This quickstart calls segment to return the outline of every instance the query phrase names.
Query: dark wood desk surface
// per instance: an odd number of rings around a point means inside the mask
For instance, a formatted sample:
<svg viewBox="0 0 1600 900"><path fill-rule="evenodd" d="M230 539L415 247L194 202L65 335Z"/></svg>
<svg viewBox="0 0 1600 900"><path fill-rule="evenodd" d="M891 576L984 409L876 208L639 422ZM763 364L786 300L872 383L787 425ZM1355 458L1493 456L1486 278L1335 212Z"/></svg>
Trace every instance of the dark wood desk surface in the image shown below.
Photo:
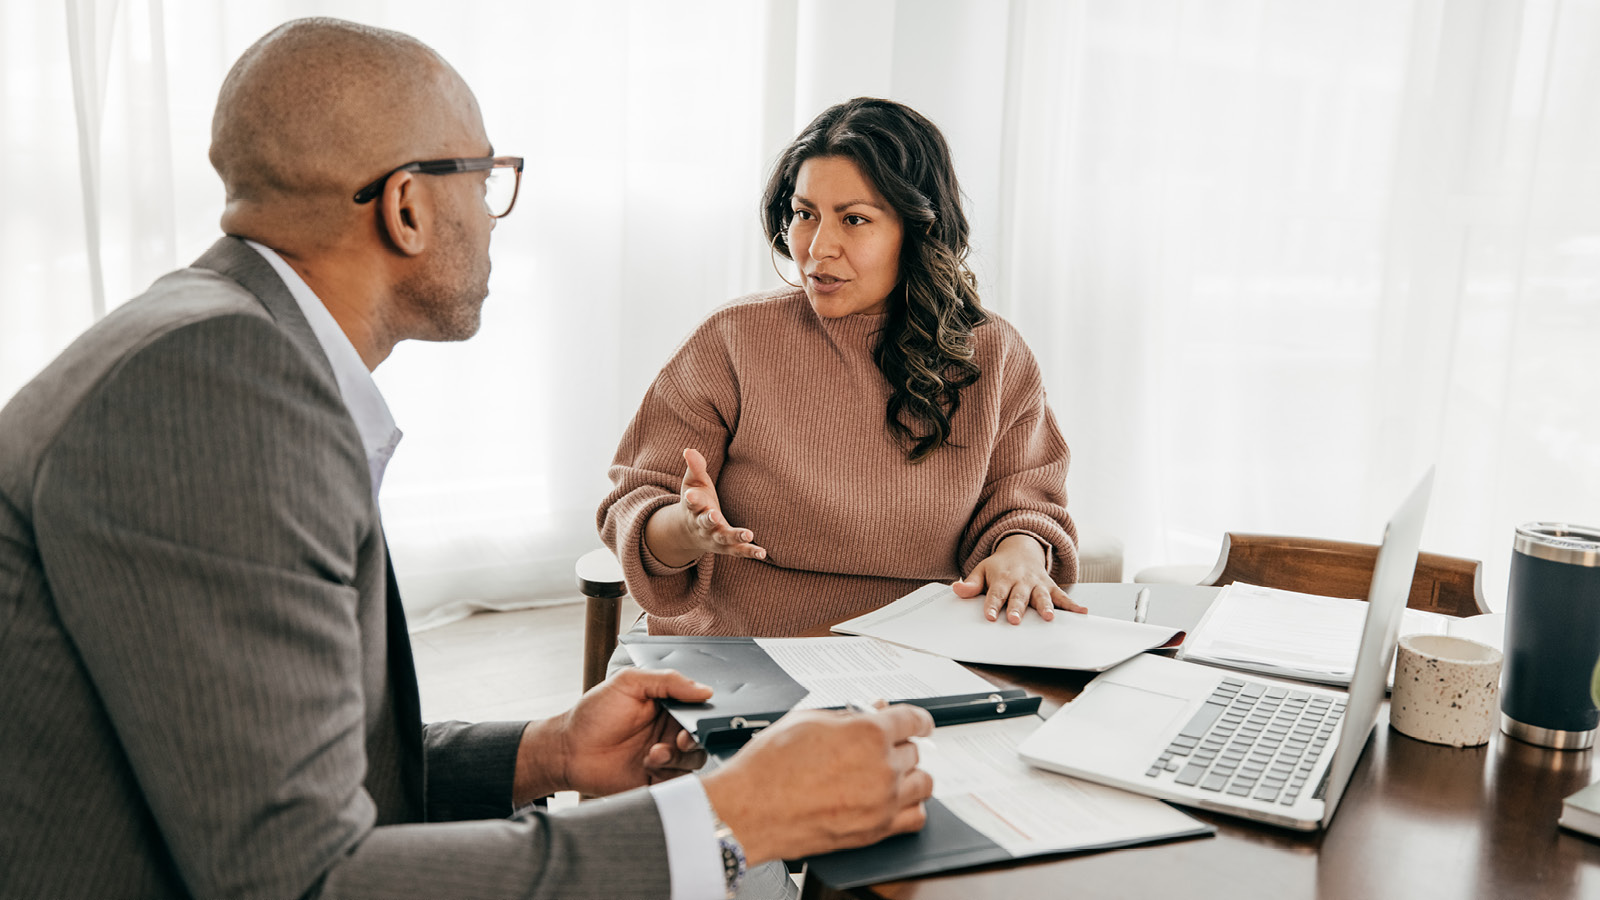
<svg viewBox="0 0 1600 900"><path fill-rule="evenodd" d="M1485 747L1456 749L1417 741L1390 729L1385 708L1331 825L1323 834L1302 834L1197 811L1193 814L1218 826L1216 837L995 866L938 877L885 884L844 894L807 880L804 895L809 900L843 897L903 900L972 900L976 898L1113 897L1324 898L1600 898L1600 842L1557 827L1561 800L1600 776L1592 767L1593 751L1547 751L1497 733ZM1043 696L1046 715L1080 692L1090 674L1049 670L974 667L1000 685L1026 688Z"/></svg>

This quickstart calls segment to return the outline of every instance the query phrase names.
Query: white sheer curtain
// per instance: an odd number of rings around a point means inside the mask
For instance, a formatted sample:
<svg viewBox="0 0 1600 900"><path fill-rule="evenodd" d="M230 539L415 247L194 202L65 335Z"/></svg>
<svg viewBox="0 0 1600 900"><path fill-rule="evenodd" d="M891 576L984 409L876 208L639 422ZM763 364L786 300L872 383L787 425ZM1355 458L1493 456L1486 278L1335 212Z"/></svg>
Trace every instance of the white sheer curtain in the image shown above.
<svg viewBox="0 0 1600 900"><path fill-rule="evenodd" d="M211 106L225 68L255 38L290 16L330 14L408 31L438 48L477 90L497 151L527 156L523 200L497 230L484 333L465 345L403 345L377 375L407 436L385 482L385 519L414 620L425 624L469 607L571 597L571 559L596 543L592 518L615 442L654 371L706 311L736 294L776 284L753 212L772 155L824 105L858 94L888 95L916 106L946 129L967 194L985 300L1019 325L1039 356L1073 456L1069 504L1084 525L1124 539L1130 570L1158 561L1210 561L1226 529L1376 540L1386 512L1429 461L1441 466L1424 546L1485 560L1497 603L1513 525L1536 517L1600 523L1600 420L1587 353L1600 344L1600 57L1600 7L1592 0L1325 0L1078 0L788 0L693 2L266 2L238 5L181 0L72 0L0 6L0 159L8 200L0 245L0 397L7 397L97 315L199 253L214 239L222 192L206 161Z"/></svg>
<svg viewBox="0 0 1600 900"><path fill-rule="evenodd" d="M1072 504L1084 518L1128 538L1130 559L1211 559L1223 530L1276 532L1375 541L1386 515L1429 461L1440 465L1424 547L1485 560L1490 604L1501 604L1513 525L1536 518L1589 522L1600 518L1600 396L1590 359L1600 337L1600 9L1594 2L1211 2L1027 4L1015 19L999 278L1016 320L1041 352L1075 454Z"/></svg>

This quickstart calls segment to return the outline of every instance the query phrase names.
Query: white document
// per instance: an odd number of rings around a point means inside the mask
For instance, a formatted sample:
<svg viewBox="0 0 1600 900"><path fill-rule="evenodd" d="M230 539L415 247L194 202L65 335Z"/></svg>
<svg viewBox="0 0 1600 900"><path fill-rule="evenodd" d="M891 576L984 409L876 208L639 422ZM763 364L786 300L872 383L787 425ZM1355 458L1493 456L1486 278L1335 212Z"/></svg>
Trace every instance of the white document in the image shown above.
<svg viewBox="0 0 1600 900"><path fill-rule="evenodd" d="M989 692L997 690L990 682L952 660L862 637L815 637L807 638L759 638L754 641L810 694L793 708L805 709L843 706L851 700L870 701L875 699L902 700Z"/></svg>
<svg viewBox="0 0 1600 900"><path fill-rule="evenodd" d="M1194 831L1196 821L1161 801L1034 768L1018 757L1017 746L1041 724L1037 716L1027 716L938 728L932 740L920 743L920 766L934 778L934 796L959 817L1015 857L1147 840Z"/></svg>
<svg viewBox="0 0 1600 900"><path fill-rule="evenodd" d="M1040 667L1094 671L1105 670L1141 652L1164 645L1178 633L1173 628L1057 611L1054 620L1046 621L1030 610L1018 625L986 620L981 601L959 599L947 584L932 583L878 610L833 626L836 632L864 635L968 663Z"/></svg>
<svg viewBox="0 0 1600 900"><path fill-rule="evenodd" d="M1368 607L1366 601L1322 596L1236 583L1224 588L1177 654L1179 658L1327 684L1348 685L1352 672ZM1504 616L1497 614L1460 618L1408 608L1403 611L1400 634L1451 634L1500 647L1503 641Z"/></svg>

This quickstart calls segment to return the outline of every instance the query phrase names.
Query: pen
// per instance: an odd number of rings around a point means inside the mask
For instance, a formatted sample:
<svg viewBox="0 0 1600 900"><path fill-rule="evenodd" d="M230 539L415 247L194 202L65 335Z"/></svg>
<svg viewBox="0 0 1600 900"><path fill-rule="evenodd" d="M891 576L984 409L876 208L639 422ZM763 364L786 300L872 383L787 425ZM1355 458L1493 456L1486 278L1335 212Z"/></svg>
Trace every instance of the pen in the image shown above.
<svg viewBox="0 0 1600 900"><path fill-rule="evenodd" d="M1136 623L1145 623L1148 611L1149 592L1149 588L1141 588L1136 597L1134 604L1133 621Z"/></svg>

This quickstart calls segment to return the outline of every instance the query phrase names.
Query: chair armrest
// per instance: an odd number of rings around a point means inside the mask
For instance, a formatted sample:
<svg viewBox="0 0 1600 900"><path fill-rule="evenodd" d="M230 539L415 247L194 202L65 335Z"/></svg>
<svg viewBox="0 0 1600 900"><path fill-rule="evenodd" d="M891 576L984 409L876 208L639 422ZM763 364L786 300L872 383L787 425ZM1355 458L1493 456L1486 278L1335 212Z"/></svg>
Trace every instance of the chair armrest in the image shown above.
<svg viewBox="0 0 1600 900"><path fill-rule="evenodd" d="M625 579L619 562L609 549L601 548L587 552L576 561L575 572L579 589L586 598L609 599L619 599L627 594Z"/></svg>
<svg viewBox="0 0 1600 900"><path fill-rule="evenodd" d="M610 550L602 548L591 551L579 558L575 566L575 574L579 590L587 600L584 633L583 690L586 691L604 679L609 659L616 647L620 623L621 599L628 593L620 564Z"/></svg>

